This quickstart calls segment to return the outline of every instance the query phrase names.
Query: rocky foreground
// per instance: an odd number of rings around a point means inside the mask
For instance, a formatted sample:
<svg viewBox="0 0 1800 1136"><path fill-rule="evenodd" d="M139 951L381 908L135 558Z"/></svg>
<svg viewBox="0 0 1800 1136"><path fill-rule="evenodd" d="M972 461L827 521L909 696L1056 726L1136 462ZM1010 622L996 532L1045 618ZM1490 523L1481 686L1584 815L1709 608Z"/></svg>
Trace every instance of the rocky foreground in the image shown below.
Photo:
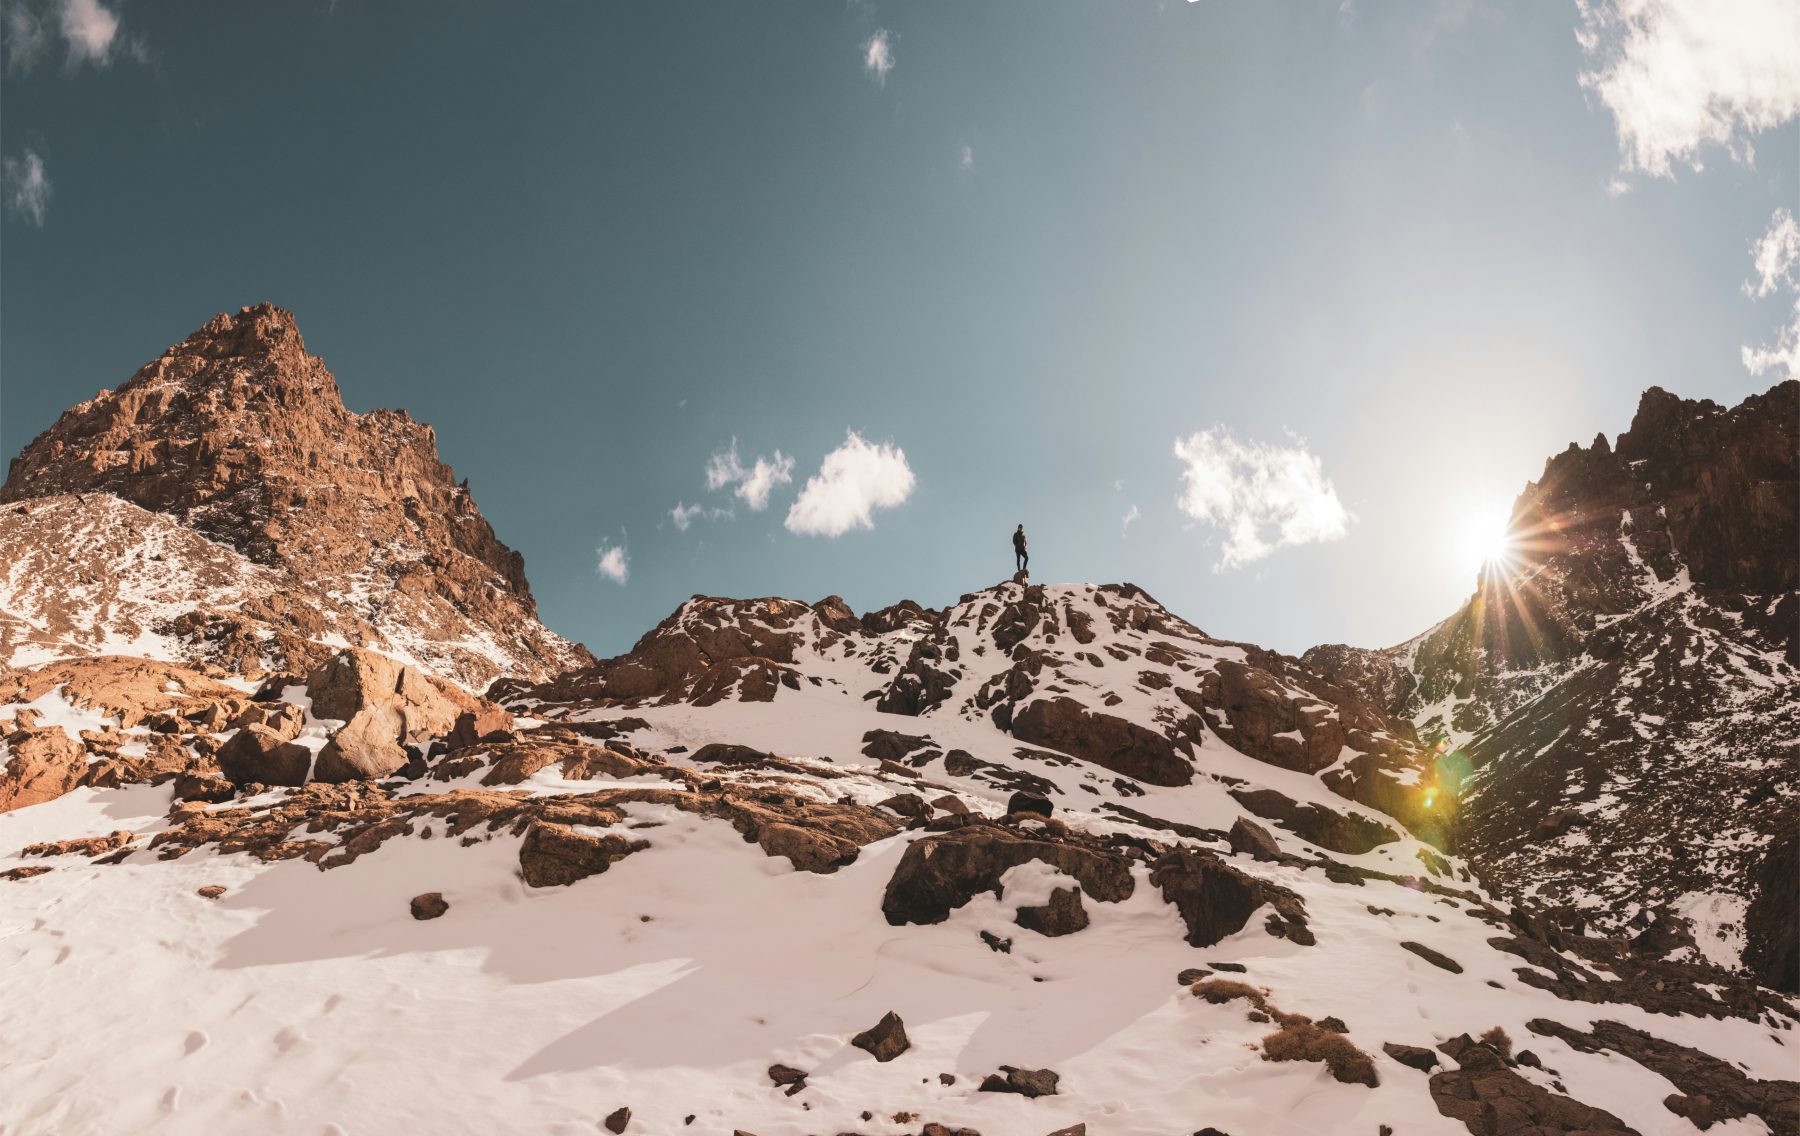
<svg viewBox="0 0 1800 1136"><path fill-rule="evenodd" d="M15 464L0 527L8 567L0 623L11 663L0 692L0 1133L481 1131L784 1134L1557 1133L1800 1132L1796 1005L1762 955L1727 948L1748 917L1681 918L1670 899L1703 885L1755 908L1775 891L1748 889L1794 801L1780 745L1793 702L1791 642L1753 613L1789 600L1732 591L1697 561L1673 485L1550 475L1527 498L1560 503L1556 533L1510 583L1519 622L1563 618L1559 655L1499 665L1474 628L1505 626L1488 598L1400 653L1321 648L1300 659L1210 637L1131 585L998 583L941 609L694 597L621 657L596 662L534 623L522 572L421 442L425 429L393 413L348 418L284 312L261 307L215 321L120 389L70 413ZM1620 781L1730 785L1757 799L1678 814L1723 848L1699 877L1659 864L1633 876L1631 839L1656 801ZM307 502L371 522L311 561ZM330 424L349 443L325 445L305 427L261 453L246 438L276 420ZM1701 677L1719 714L1652 720ZM1566 890L1585 862L1620 872L1615 892ZM1542 749L1533 724L1560 715L1591 724ZM1657 531L1641 494L1676 502ZM1582 450L1551 470L1612 468ZM1739 497L1762 469L1741 445ZM1764 746L1733 767L1728 746Z"/></svg>

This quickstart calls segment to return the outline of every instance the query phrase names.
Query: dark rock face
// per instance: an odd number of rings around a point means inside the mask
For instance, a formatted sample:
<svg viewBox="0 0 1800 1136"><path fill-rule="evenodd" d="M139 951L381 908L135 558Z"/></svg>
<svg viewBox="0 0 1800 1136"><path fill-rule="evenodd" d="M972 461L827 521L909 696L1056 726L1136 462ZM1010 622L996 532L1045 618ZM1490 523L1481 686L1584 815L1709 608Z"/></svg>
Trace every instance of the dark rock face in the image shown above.
<svg viewBox="0 0 1800 1136"><path fill-rule="evenodd" d="M1166 901L1175 905L1189 931L1184 939L1194 947L1209 947L1242 930L1256 911L1267 904L1272 910L1266 925L1269 932L1309 946L1314 939L1307 927L1304 905L1297 894L1278 885L1255 879L1208 853L1180 847L1165 854L1152 865L1150 882L1161 890Z"/></svg>
<svg viewBox="0 0 1800 1136"><path fill-rule="evenodd" d="M1471 1133L1512 1136L1639 1136L1612 1114L1536 1085L1511 1069L1500 1054L1479 1043L1471 1043L1453 1055L1461 1067L1433 1075L1428 1085L1440 1113L1465 1123Z"/></svg>
<svg viewBox="0 0 1800 1136"><path fill-rule="evenodd" d="M576 832L571 826L543 821L534 821L527 830L519 855L521 870L527 885L534 887L565 886L593 875L604 873L616 862L648 846L647 841L629 839L612 833L597 836Z"/></svg>
<svg viewBox="0 0 1800 1136"><path fill-rule="evenodd" d="M1311 803L1301 804L1274 790L1234 790L1230 794L1242 805L1257 815L1277 822L1310 842L1333 851L1348 854L1361 854L1401 838L1398 832L1354 813L1340 812Z"/></svg>
<svg viewBox="0 0 1800 1136"><path fill-rule="evenodd" d="M1625 1056L1674 1084L1681 1092L1665 1102L1671 1111L1698 1121L1698 1113L1719 1122L1753 1116L1765 1123L1772 1132L1800 1131L1800 1083L1789 1081L1766 1081L1749 1078L1731 1063L1692 1048L1670 1042L1612 1020L1598 1021L1588 1033L1546 1019L1533 1019L1527 1026L1538 1035L1558 1038L1579 1051L1589 1053L1610 1051Z"/></svg>
<svg viewBox="0 0 1800 1136"><path fill-rule="evenodd" d="M1129 897L1134 888L1126 860L1120 855L1075 844L1028 838L995 825L977 824L914 841L908 846L885 891L882 911L891 925L940 923L980 891L999 892L1001 876L1013 867L1035 860L1045 862L1079 880L1085 893L1102 902L1117 902Z"/></svg>
<svg viewBox="0 0 1800 1136"><path fill-rule="evenodd" d="M273 627L299 626L311 638L321 613L347 633L402 631L440 672L480 686L505 669L543 676L590 658L539 625L519 554L499 542L467 491L437 457L434 432L397 410L350 414L322 361L306 352L291 314L264 303L216 318L133 375L124 385L71 409L13 459L0 502L28 501L63 494L108 494L171 518L285 575L293 593L260 597L242 613L220 612L225 624L246 616ZM350 594L363 573L381 580L386 603L347 610L327 594ZM493 641L504 665L460 644L479 637Z"/></svg>
<svg viewBox="0 0 1800 1136"><path fill-rule="evenodd" d="M1019 926L1049 937L1071 934L1086 928L1090 920L1081 903L1079 889L1067 888L1055 888L1046 904L1033 907L1020 907L1014 920Z"/></svg>
<svg viewBox="0 0 1800 1136"><path fill-rule="evenodd" d="M1746 922L1746 945L1744 963L1764 984L1791 994L1800 991L1800 915L1800 835L1792 828L1772 842L1754 878L1753 899Z"/></svg>
<svg viewBox="0 0 1800 1136"><path fill-rule="evenodd" d="M894 1059L911 1047L901 1017L889 1010L876 1025L852 1038L851 1044L868 1052L879 1062L885 1063Z"/></svg>
<svg viewBox="0 0 1800 1136"><path fill-rule="evenodd" d="M1124 720L1090 710L1072 698L1060 697L1035 700L1014 713L1011 726L1014 736L1027 743L1059 749L1097 765L1154 785L1187 785L1193 778L1193 768L1166 737Z"/></svg>
<svg viewBox="0 0 1800 1136"><path fill-rule="evenodd" d="M1800 598L1800 382L1790 379L1729 409L1650 389L1617 445L1570 446L1519 496L1512 517L1519 562L1484 573L1470 602L1442 624L1403 647L1357 656L1353 649L1317 648L1307 658L1332 678L1414 717L1426 740L1446 739L1454 782L1468 775L1455 835L1491 885L1516 896L1529 886L1540 904L1584 906L1604 933L1633 934L1709 895L1747 898L1745 964L1767 984L1795 988L1794 890L1763 866L1782 861L1785 839L1800 828ZM1652 843L1667 854L1644 858L1638 851ZM1613 913L1641 911L1630 925Z"/></svg>

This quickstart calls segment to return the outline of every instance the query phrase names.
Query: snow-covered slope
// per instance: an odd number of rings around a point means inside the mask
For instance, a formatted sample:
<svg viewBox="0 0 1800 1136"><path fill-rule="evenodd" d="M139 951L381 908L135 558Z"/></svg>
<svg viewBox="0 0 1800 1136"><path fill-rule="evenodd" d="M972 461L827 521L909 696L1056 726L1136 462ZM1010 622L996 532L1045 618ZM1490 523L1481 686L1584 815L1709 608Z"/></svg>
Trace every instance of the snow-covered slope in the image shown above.
<svg viewBox="0 0 1800 1136"><path fill-rule="evenodd" d="M1716 1131L1792 1131L1795 1006L1726 972L1571 934L1494 899L1464 865L1353 795L1350 749L1373 763L1363 778L1396 783L1417 752L1364 704L1282 656L1208 639L1129 587L1010 585L974 594L945 612L851 613L836 602L694 600L624 658L509 698L519 718L473 713L386 780L273 787L210 773L251 719L311 729L331 691L285 677L218 713L185 701L168 716L66 712L37 726L120 748L159 738L192 754L186 776L83 787L0 816L0 1033L14 1040L0 1074L0 1132L599 1131L610 1116L630 1133L980 1133L984 1135L1228 1133L1687 1132L1711 1108ZM1058 698L1081 706L1056 746L1017 733ZM852 1040L894 1013L906 1043ZM915 687L944 694L913 716L892 711Z"/></svg>

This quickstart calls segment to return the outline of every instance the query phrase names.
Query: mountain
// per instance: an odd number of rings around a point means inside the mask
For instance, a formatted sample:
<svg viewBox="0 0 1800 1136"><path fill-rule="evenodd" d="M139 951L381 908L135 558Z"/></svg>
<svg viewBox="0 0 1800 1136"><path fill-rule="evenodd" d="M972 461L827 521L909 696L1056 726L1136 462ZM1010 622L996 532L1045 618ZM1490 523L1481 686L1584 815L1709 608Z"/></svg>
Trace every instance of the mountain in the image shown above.
<svg viewBox="0 0 1800 1136"><path fill-rule="evenodd" d="M351 417L282 312L255 308L213 324L120 390L75 410L16 461L0 529L10 670L0 671L0 914L0 1064L0 1132L456 1131L1041 1136L1324 1132L1600 1136L1696 1130L1800 1132L1793 1000L1672 930L1621 935L1541 901L1476 855L1496 768L1474 739L1471 779L1438 740L1415 655L1334 649L1296 658L1207 635L1131 584L1035 584L1021 573L934 610L909 602L858 615L841 600L691 598L618 658L592 660L536 626L516 565L431 453L428 430L392 413Z"/></svg>
<svg viewBox="0 0 1800 1136"><path fill-rule="evenodd" d="M1557 454L1515 503L1511 523L1517 557L1486 569L1470 601L1448 620L1404 645L1377 653L1332 645L1306 652L1305 661L1389 711L1413 720L1427 740L1443 739L1468 766L1460 845L1501 892L1548 908L1565 924L1682 940L1724 966L1744 965L1769 985L1792 991L1800 976L1795 895L1800 726L1800 383L1789 380L1730 409L1649 389L1626 433Z"/></svg>
<svg viewBox="0 0 1800 1136"><path fill-rule="evenodd" d="M316 660L324 640L377 647L472 689L500 675L548 675L592 658L539 624L520 555L499 542L468 491L438 459L433 431L400 411L348 412L323 361L307 353L291 313L263 304L214 319L113 390L71 409L13 460L0 496L0 554L8 568L0 593L0 653L11 663L114 651L263 671Z"/></svg>

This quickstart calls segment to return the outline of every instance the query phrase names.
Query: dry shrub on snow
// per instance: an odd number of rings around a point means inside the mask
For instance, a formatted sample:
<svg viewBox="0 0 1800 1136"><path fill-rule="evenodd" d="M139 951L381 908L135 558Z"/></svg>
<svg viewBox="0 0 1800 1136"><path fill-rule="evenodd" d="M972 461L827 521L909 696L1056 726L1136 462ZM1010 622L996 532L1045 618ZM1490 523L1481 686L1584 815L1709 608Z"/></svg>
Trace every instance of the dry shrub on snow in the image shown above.
<svg viewBox="0 0 1800 1136"><path fill-rule="evenodd" d="M1346 1083L1360 1083L1372 1088L1379 1084L1372 1059L1341 1034L1326 1030L1304 1018L1289 1016L1295 1018L1261 1041L1264 1059L1274 1061L1319 1061L1325 1063L1336 1080Z"/></svg>

